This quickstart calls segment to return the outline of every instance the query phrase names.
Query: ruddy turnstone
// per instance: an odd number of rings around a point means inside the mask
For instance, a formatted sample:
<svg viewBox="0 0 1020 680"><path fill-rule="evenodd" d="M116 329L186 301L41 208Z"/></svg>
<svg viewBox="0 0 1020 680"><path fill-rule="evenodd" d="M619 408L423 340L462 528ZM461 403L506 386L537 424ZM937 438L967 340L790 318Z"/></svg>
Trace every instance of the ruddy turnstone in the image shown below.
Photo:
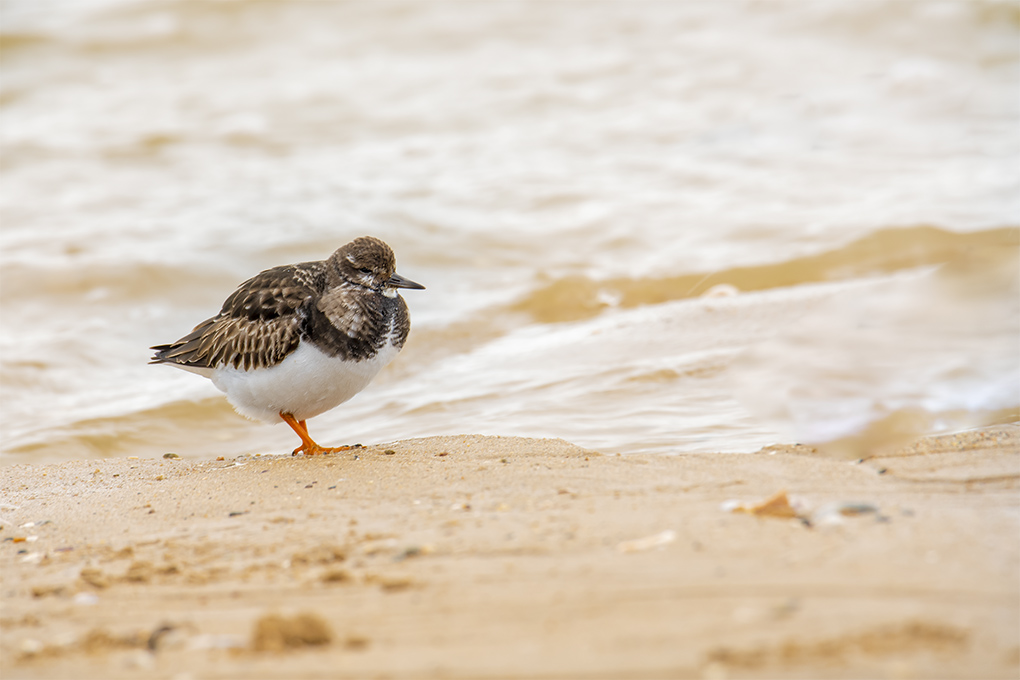
<svg viewBox="0 0 1020 680"><path fill-rule="evenodd" d="M321 447L308 434L306 420L338 406L362 390L403 347L410 328L408 309L397 289L425 289L395 272L395 257L390 247L378 238L361 237L341 247L326 260L270 268L241 284L226 300L218 314L196 326L192 332L173 343L151 347L156 352L150 363L165 364L209 377L241 415L266 422L286 422L303 441L293 454L315 455L348 449Z"/></svg>

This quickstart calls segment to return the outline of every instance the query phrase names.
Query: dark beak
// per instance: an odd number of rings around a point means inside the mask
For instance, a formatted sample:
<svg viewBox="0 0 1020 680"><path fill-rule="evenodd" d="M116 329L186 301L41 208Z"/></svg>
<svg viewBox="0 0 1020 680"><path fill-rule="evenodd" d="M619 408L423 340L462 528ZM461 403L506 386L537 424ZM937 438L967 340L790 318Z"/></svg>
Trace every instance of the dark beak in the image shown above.
<svg viewBox="0 0 1020 680"><path fill-rule="evenodd" d="M386 285L393 288L416 289L425 289L425 287L420 284L403 277L396 273L393 273L390 277Z"/></svg>

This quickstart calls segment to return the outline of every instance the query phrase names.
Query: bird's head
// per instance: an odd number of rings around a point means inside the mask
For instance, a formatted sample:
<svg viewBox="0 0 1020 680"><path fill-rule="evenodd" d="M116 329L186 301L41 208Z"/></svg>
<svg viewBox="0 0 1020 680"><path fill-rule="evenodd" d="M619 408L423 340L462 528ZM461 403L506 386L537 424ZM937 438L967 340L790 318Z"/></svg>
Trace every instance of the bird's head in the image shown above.
<svg viewBox="0 0 1020 680"><path fill-rule="evenodd" d="M330 263L338 275L348 282L392 296L401 288L414 289L425 289L422 285L403 277L396 273L395 255L390 247L384 242L376 238L367 236L358 238L338 249L330 258Z"/></svg>

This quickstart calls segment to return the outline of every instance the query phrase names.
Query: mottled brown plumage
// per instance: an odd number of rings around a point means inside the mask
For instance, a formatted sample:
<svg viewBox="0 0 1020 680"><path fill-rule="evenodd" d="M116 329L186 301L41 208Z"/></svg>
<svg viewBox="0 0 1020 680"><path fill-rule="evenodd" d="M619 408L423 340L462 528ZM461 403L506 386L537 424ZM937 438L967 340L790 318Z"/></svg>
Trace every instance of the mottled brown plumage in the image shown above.
<svg viewBox="0 0 1020 680"><path fill-rule="evenodd" d="M187 367L210 369L225 366L248 370L276 365L297 348L302 339L310 341L331 356L354 361L372 357L388 338L399 348L403 346L409 330L409 317L406 304L399 295L389 296L384 293L385 286L422 288L399 277L394 281L395 258L392 251L383 241L370 237L361 237L337 250L329 259L271 268L242 283L227 299L218 314L195 327L192 332L173 343L152 347L156 352L151 363L172 363ZM386 332L392 323L394 334L390 339Z"/></svg>

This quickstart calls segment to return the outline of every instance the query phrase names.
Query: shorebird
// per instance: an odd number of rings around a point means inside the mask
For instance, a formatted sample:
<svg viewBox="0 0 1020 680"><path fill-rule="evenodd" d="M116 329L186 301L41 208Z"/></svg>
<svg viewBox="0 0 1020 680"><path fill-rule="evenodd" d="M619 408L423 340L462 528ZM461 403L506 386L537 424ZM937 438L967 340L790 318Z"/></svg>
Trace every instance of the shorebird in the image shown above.
<svg viewBox="0 0 1020 680"><path fill-rule="evenodd" d="M408 308L397 289L425 289L419 284L395 273L395 257L389 245L374 237L361 237L339 248L326 260L273 267L242 283L225 301L219 313L197 325L191 332L175 342L150 348L156 351L150 363L165 364L207 377L224 393L237 412L249 418L273 423L286 422L303 441L293 454L315 455L345 450L350 447L322 447L309 436L306 420L336 407L364 389L383 367L392 361L405 343L410 327Z"/></svg>

